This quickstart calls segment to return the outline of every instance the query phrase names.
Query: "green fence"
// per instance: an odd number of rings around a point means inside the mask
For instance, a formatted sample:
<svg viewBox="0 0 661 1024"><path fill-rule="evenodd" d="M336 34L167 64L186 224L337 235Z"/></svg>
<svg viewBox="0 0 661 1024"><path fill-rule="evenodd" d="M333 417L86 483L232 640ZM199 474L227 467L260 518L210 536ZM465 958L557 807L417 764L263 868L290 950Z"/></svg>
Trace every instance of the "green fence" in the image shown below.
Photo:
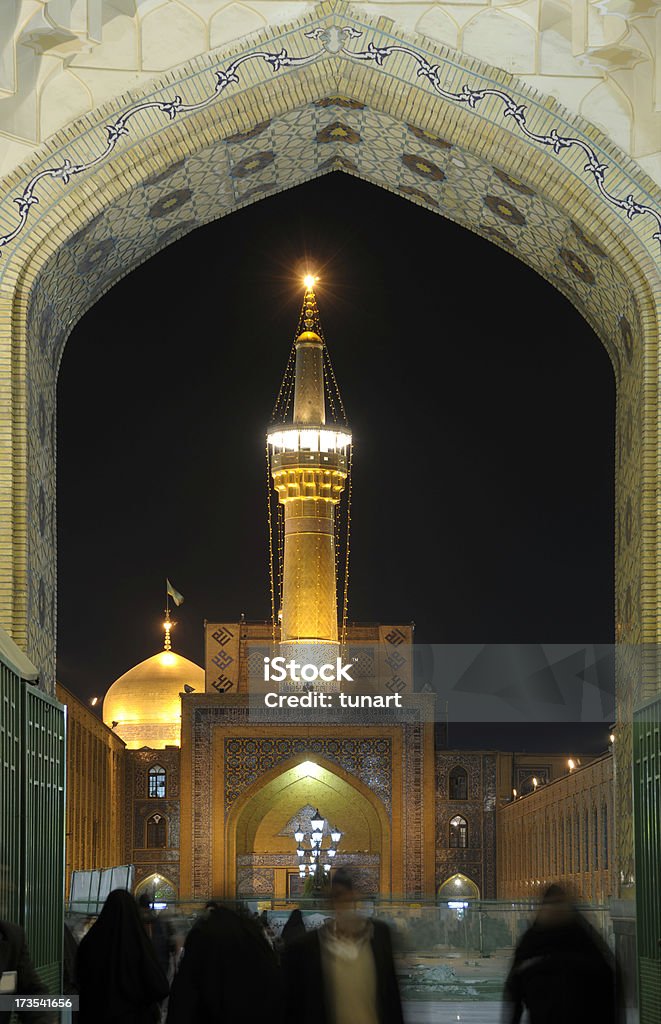
<svg viewBox="0 0 661 1024"><path fill-rule="evenodd" d="M24 680L0 657L0 861L0 916L25 928L33 962L51 991L57 993L61 990L64 870L64 814L66 757L65 710L58 702Z"/></svg>
<svg viewBox="0 0 661 1024"><path fill-rule="evenodd" d="M640 1024L657 1024L661 1019L661 700L657 700L634 714L634 804L638 956L639 976Z"/></svg>

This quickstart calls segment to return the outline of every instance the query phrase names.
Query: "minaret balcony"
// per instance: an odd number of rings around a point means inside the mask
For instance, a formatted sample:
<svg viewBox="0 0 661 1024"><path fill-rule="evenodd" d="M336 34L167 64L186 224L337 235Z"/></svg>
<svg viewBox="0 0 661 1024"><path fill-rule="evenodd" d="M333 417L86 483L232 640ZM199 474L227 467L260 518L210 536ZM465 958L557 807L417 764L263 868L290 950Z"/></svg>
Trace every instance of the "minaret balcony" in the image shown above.
<svg viewBox="0 0 661 1024"><path fill-rule="evenodd" d="M290 425L271 428L267 435L267 442L271 446L273 455L287 453L329 454L334 453L345 453L351 442L351 432L346 428L307 427L302 429Z"/></svg>

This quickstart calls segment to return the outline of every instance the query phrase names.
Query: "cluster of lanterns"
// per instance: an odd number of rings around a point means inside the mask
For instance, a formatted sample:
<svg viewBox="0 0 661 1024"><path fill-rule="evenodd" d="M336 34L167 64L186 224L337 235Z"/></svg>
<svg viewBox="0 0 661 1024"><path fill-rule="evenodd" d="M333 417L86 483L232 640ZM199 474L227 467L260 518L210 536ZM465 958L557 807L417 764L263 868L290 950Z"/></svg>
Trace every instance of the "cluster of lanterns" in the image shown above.
<svg viewBox="0 0 661 1024"><path fill-rule="evenodd" d="M311 819L311 830L307 833L300 829L293 834L297 844L298 868L300 877L304 878L308 875L319 879L329 875L342 835L340 831L330 831L326 821L317 809ZM330 839L330 844L324 848L323 844L326 837Z"/></svg>

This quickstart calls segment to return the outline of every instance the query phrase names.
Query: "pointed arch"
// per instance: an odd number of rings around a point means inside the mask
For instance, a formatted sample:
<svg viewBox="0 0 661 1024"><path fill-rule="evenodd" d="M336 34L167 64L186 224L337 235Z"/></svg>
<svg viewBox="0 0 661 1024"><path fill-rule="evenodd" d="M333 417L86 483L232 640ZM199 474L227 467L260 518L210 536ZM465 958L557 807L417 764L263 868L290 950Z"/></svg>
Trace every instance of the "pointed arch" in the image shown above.
<svg viewBox="0 0 661 1024"><path fill-rule="evenodd" d="M461 872L456 872L448 877L438 888L437 895L440 899L451 900L480 899L480 890L478 885L468 874Z"/></svg>
<svg viewBox="0 0 661 1024"><path fill-rule="evenodd" d="M145 822L144 846L148 849L165 849L168 845L169 822L167 817L160 812L154 812L147 816Z"/></svg>
<svg viewBox="0 0 661 1024"><path fill-rule="evenodd" d="M341 796L350 812L352 804L355 812L364 815L374 853L378 852L380 859L380 889L383 894L401 890L401 879L392 878L391 827L389 815L381 800L365 784L333 762L319 755L306 752L282 763L260 776L234 803L227 817L222 845L214 836L213 860L214 891L233 895L236 888L238 852L249 852L260 823L266 811L285 790L296 791L296 804L305 790L304 779L310 779ZM343 821L334 815L334 822L341 830Z"/></svg>
<svg viewBox="0 0 661 1024"><path fill-rule="evenodd" d="M153 799L165 798L167 795L167 770L161 765L157 763L149 767L148 772L148 798Z"/></svg>
<svg viewBox="0 0 661 1024"><path fill-rule="evenodd" d="M462 815L455 815L449 820L448 829L448 846L452 849L464 849L469 847L469 832L467 819Z"/></svg>
<svg viewBox="0 0 661 1024"><path fill-rule="evenodd" d="M145 894L155 900L163 900L168 902L177 899L177 887L171 879L164 875L157 872L152 872L135 885L134 895L136 899Z"/></svg>

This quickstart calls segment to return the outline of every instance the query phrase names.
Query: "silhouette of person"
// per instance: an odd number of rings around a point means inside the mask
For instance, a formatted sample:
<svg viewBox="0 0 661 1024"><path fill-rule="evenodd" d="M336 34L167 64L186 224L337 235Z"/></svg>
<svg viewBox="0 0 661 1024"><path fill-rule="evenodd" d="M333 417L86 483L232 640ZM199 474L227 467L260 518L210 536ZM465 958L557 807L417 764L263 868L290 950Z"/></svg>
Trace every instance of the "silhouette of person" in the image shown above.
<svg viewBox="0 0 661 1024"><path fill-rule="evenodd" d="M331 899L334 915L320 928L307 933L303 939L292 944L283 951L286 991L286 1024L379 1024L403 1024L401 1000L394 966L390 930L383 922L361 916L356 907L357 895L350 875L344 868L338 868L332 880Z"/></svg>
<svg viewBox="0 0 661 1024"><path fill-rule="evenodd" d="M302 914L300 908L295 908L291 913L283 928L280 936L282 945L285 949L293 943L302 940L307 934Z"/></svg>
<svg viewBox="0 0 661 1024"><path fill-rule="evenodd" d="M509 1024L518 1024L526 1008L529 1014L530 1024L584 1024L587 1020L601 1024L615 1024L622 1019L621 988L616 964L607 946L579 912L568 892L561 885L553 884L545 891L535 920L519 940L505 985L505 1021Z"/></svg>
<svg viewBox="0 0 661 1024"><path fill-rule="evenodd" d="M15 924L2 920L0 924L0 978L5 978L5 994L20 995L46 995L48 990L37 974L30 957L23 929ZM17 1014L19 1020L37 1024L52 1024L56 1019L56 1014L47 1012L31 1011ZM0 1024L9 1024L11 1015L10 1011L0 1011Z"/></svg>
<svg viewBox="0 0 661 1024"><path fill-rule="evenodd" d="M136 901L128 891L119 888L109 894L98 918L80 942L76 959L76 980L80 996L79 1024L156 1024L160 1016L160 1004L168 994L168 981L158 961L156 953L142 923Z"/></svg>
<svg viewBox="0 0 661 1024"><path fill-rule="evenodd" d="M3 982L2 987L3 994L23 996L48 994L48 990L36 972L30 956L24 930L15 923L2 919L0 923L0 978ZM0 853L0 914L6 912L10 895L16 890L12 883L9 863L3 849ZM57 1018L57 1014L44 1011L28 1011L16 1014L20 1021L28 1021L32 1024L52 1024ZM0 1024L9 1024L11 1015L10 1011L0 1011Z"/></svg>
<svg viewBox="0 0 661 1024"><path fill-rule="evenodd" d="M176 946L173 929L170 922L152 909L148 894L144 893L138 897L138 905L141 918L146 931L152 942L160 965L165 975L169 980L171 961L176 951Z"/></svg>
<svg viewBox="0 0 661 1024"><path fill-rule="evenodd" d="M265 1024L282 1024L282 982L276 955L261 926L247 915L216 904L210 907L206 916L198 920L188 933L179 967L173 981L168 1005L167 1024Z"/></svg>

